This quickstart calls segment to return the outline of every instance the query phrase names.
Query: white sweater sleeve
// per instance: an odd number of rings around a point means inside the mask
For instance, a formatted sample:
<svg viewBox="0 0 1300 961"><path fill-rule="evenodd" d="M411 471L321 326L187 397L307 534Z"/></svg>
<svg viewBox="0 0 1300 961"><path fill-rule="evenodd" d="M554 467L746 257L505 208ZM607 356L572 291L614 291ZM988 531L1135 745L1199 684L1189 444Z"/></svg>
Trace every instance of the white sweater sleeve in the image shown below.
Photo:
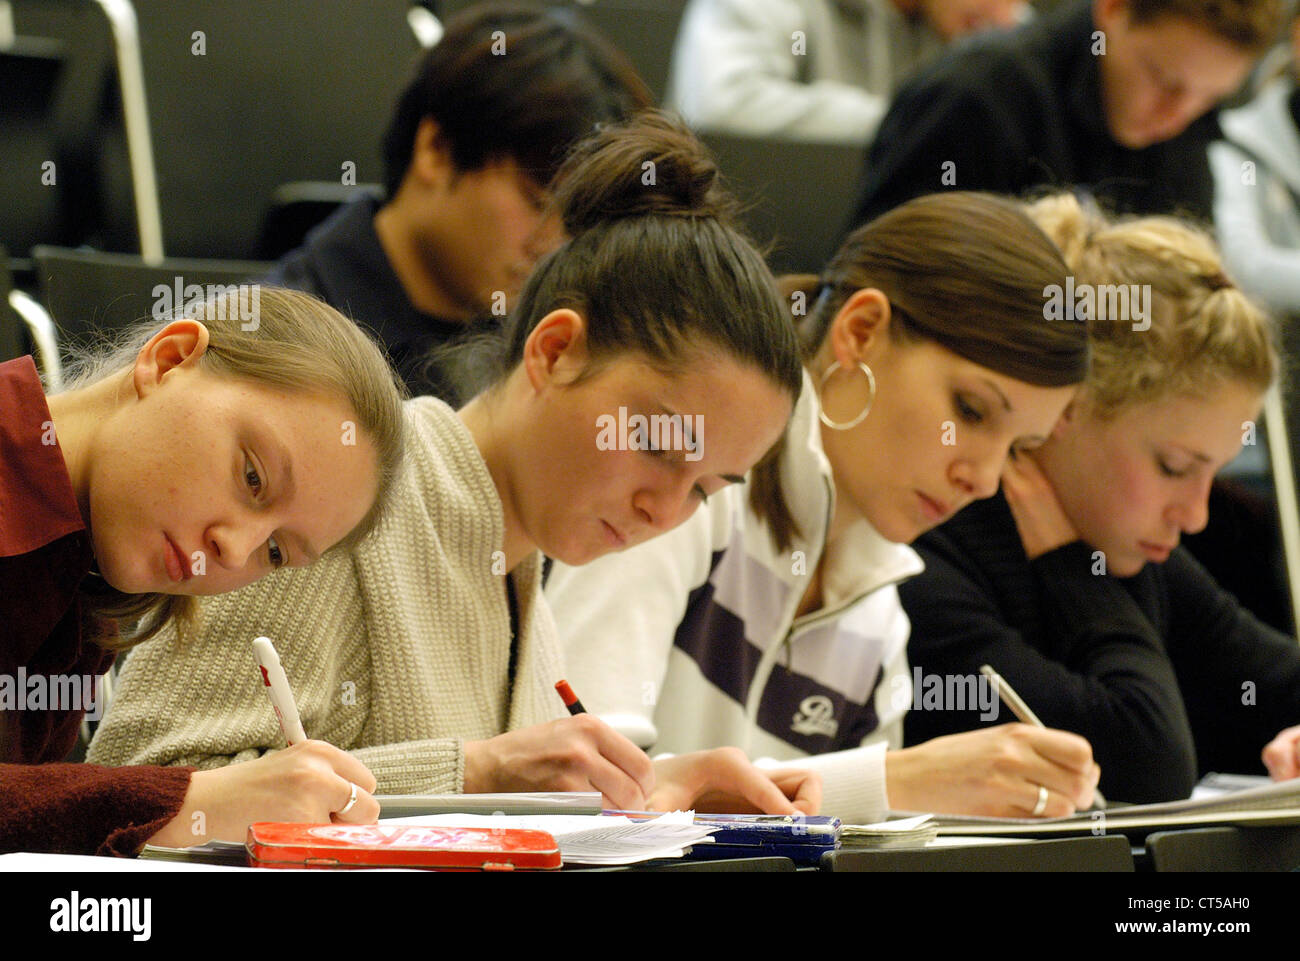
<svg viewBox="0 0 1300 961"><path fill-rule="evenodd" d="M902 746L903 720L913 697L905 645L901 645L884 670L873 696L879 725L859 747L787 761L777 761L766 758L757 763L763 768L801 768L819 771L823 780L823 813L839 817L847 823L874 823L883 819L889 808L885 762L887 750Z"/></svg>
<svg viewBox="0 0 1300 961"><path fill-rule="evenodd" d="M778 135L798 139L860 144L870 140L889 106L887 98L850 84L826 80L803 84L798 78L800 54L794 52L795 32L808 30L800 4L791 0L693 0L684 16L675 47L667 102L697 128L754 136ZM806 38L805 43L815 43L817 38Z"/></svg>
<svg viewBox="0 0 1300 961"><path fill-rule="evenodd" d="M715 502L725 511L726 492L716 496L680 527L630 549L607 555L578 569L556 562L544 588L557 628L570 681L585 707L644 748L651 748L658 737L653 718L678 626L684 616L691 591L708 580Z"/></svg>
<svg viewBox="0 0 1300 961"><path fill-rule="evenodd" d="M768 770L781 769L799 769L812 770L821 774L823 781L822 813L841 818L845 823L866 824L883 820L888 809L885 769L885 758L889 745L881 741L846 750L782 761L765 758L756 761L757 766Z"/></svg>
<svg viewBox="0 0 1300 961"><path fill-rule="evenodd" d="M1300 312L1300 249L1280 246L1274 243L1265 230L1261 208L1264 201L1264 184L1269 175L1263 170L1255 170L1256 182L1247 184L1242 165L1251 159L1227 142L1215 142L1209 146L1209 159L1215 182L1214 219L1219 242L1230 273L1242 288L1280 313Z"/></svg>

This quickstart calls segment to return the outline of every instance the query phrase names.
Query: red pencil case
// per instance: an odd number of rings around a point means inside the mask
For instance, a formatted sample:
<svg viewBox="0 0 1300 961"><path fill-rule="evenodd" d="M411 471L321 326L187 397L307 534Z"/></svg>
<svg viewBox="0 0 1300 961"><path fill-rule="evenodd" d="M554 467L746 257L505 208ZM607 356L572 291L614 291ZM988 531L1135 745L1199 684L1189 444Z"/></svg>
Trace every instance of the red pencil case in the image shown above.
<svg viewBox="0 0 1300 961"><path fill-rule="evenodd" d="M527 829L407 825L312 824L263 822L249 825L246 848L250 866L274 868L358 868L399 867L461 871L555 870L561 867L561 855L554 837L547 832Z"/></svg>

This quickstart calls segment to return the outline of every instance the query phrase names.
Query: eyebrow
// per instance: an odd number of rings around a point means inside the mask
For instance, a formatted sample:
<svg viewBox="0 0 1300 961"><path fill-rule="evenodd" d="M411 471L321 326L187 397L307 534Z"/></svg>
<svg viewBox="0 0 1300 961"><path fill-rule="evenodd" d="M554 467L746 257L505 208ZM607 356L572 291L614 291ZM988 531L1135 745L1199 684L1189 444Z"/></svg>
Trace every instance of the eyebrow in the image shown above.
<svg viewBox="0 0 1300 961"><path fill-rule="evenodd" d="M291 532L293 537L297 542L300 548L300 552L308 558L309 563L314 563L319 560L321 554L309 545L304 537L296 532Z"/></svg>
<svg viewBox="0 0 1300 961"><path fill-rule="evenodd" d="M1176 448L1200 462L1205 463L1213 463L1213 458L1201 452L1174 442L1170 442L1169 446Z"/></svg>
<svg viewBox="0 0 1300 961"><path fill-rule="evenodd" d="M259 424L245 423L245 429L254 444L260 448L262 461L268 471L272 470L272 466L267 459L268 454L273 457L276 476L274 485L277 500L291 498L295 492L291 461L287 449L270 430Z"/></svg>
<svg viewBox="0 0 1300 961"><path fill-rule="evenodd" d="M690 416L681 416L683 433L690 447L695 447L695 438L691 426ZM744 476L720 473L715 475L732 484L744 483ZM667 405L661 401L656 401L657 413L665 413L671 416L680 416Z"/></svg>
<svg viewBox="0 0 1300 961"><path fill-rule="evenodd" d="M292 462L287 449L271 432L259 426L249 425L249 431L255 443L269 451L274 457L278 473L276 489L276 499L291 499L296 490L293 477ZM313 548L303 536L295 531L286 531L297 544L300 552L309 558L310 563L314 563L319 560L321 553ZM263 462L266 463L264 454Z"/></svg>
<svg viewBox="0 0 1300 961"><path fill-rule="evenodd" d="M998 386L988 378L981 378L997 395L1001 400L1007 412L1011 412L1012 408L1008 399Z"/></svg>

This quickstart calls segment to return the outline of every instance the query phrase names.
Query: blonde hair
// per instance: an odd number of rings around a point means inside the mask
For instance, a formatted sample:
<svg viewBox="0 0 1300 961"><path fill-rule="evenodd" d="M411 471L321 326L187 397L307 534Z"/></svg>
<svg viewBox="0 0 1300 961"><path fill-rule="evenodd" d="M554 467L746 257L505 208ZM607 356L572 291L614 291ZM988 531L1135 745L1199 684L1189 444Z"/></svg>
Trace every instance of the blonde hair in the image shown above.
<svg viewBox="0 0 1300 961"><path fill-rule="evenodd" d="M1248 298L1227 276L1215 244L1205 231L1173 217L1154 216L1108 220L1093 208L1085 209L1072 194L1053 194L1028 205L1029 213L1060 248L1077 284L1149 286L1149 329L1134 329L1133 318L1097 317L1088 322L1093 364L1079 398L1091 414L1108 420L1130 407L1181 395L1200 396L1226 383L1248 384L1262 394L1272 383L1279 368L1273 325L1267 313Z"/></svg>
<svg viewBox="0 0 1300 961"><path fill-rule="evenodd" d="M368 436L377 448L378 492L374 503L361 521L334 549L350 549L373 529L381 517L402 460L404 443L403 388L395 377L381 348L355 323L315 297L294 290L251 284L223 287L207 299L177 308L173 317L198 320L209 330L209 344L200 361L200 368L220 377L244 380L291 393L321 393L342 398L356 415L356 430ZM128 641L104 644L121 650L155 635L173 616L189 622L196 606L191 596L150 593L132 596L107 588L85 593L87 614L122 620L138 620L138 628ZM125 330L106 346L80 353L69 369L67 390L79 389L129 371L141 349L172 317L144 322Z"/></svg>

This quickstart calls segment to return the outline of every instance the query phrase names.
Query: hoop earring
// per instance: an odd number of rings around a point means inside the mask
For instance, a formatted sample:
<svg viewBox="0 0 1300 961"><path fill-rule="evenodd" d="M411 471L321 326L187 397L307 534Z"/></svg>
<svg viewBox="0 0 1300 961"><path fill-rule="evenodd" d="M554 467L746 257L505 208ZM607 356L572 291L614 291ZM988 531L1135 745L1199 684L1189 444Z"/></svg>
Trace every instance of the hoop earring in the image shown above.
<svg viewBox="0 0 1300 961"><path fill-rule="evenodd" d="M873 372L865 363L859 362L857 366L866 375L870 391L870 395L867 403L863 410L851 421L843 422L832 421L826 414L819 401L819 417L822 423L833 430L848 430L858 425L867 417L876 397L876 383ZM828 380L840 366L839 361L833 361L822 376L819 385L819 395Z"/></svg>

